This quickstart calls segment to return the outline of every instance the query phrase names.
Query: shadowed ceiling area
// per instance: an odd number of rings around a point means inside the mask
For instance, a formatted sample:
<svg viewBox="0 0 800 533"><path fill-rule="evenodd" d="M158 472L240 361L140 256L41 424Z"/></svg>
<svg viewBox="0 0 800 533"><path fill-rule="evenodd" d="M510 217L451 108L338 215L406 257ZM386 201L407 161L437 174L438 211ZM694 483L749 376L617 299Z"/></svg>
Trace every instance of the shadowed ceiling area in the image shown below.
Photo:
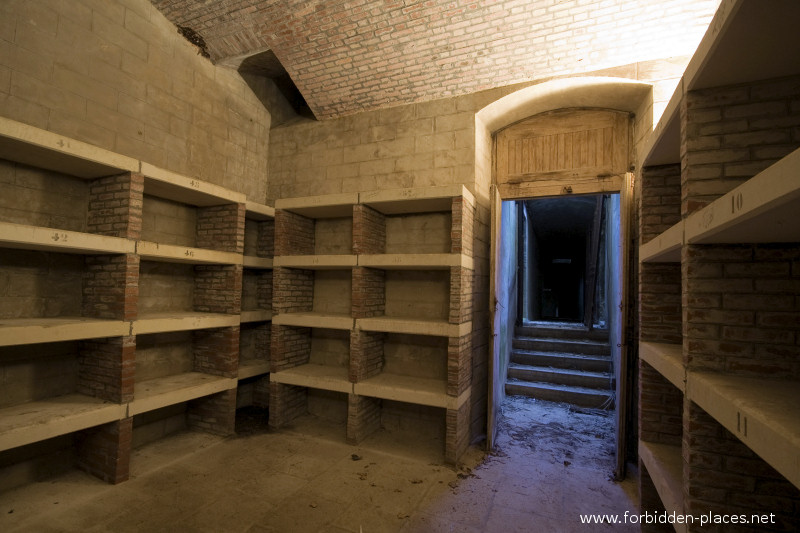
<svg viewBox="0 0 800 533"><path fill-rule="evenodd" d="M665 42L672 48L667 55L678 56L691 53L708 23L708 6L718 0L703 0L675 9L670 0L619 0L609 3L550 0L499 0L488 2L457 0L224 0L150 0L171 22L186 30L215 63L229 64L269 50L283 67L317 119L332 118L385 107L449 97L568 73L572 74L627 64L649 57L664 57ZM697 17L687 16L687 12L696 10ZM685 20L697 20L687 26ZM675 39L676 31L684 37Z"/></svg>

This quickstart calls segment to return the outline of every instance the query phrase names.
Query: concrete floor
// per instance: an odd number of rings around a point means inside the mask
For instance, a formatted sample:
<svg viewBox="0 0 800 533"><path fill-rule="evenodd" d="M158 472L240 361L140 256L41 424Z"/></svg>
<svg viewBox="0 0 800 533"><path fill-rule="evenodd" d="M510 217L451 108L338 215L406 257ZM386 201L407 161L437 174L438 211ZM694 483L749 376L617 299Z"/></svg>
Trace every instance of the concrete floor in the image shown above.
<svg viewBox="0 0 800 533"><path fill-rule="evenodd" d="M309 419L281 432L252 431L250 435L225 439L197 433L181 433L136 450L133 458L131 480L111 487L77 470L56 479L0 494L0 531L65 532L322 532L422 532L639 531L635 526L582 525L578 514L635 512L636 484L632 479L619 484L608 480L613 463L611 440L613 421L606 412L572 411L562 405L510 397L504 406L497 452L490 455L471 447L458 470L441 464L441 448L400 442L391 435L380 435L355 448L331 436L330 429Z"/></svg>

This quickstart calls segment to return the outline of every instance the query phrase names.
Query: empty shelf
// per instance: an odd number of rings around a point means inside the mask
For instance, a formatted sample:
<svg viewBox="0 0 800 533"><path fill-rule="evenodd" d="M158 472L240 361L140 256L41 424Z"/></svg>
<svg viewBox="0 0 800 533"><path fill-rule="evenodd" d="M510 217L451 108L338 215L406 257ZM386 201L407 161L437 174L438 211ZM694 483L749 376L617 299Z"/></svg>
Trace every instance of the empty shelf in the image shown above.
<svg viewBox="0 0 800 533"><path fill-rule="evenodd" d="M427 187L408 189L379 190L360 193L360 202L382 213L391 215L398 214L451 211L453 197L464 197L466 201L474 206L474 196L464 185L453 185L451 186Z"/></svg>
<svg viewBox="0 0 800 533"><path fill-rule="evenodd" d="M681 221L639 248L640 262L667 263L681 261L681 252L684 239L684 221Z"/></svg>
<svg viewBox="0 0 800 533"><path fill-rule="evenodd" d="M276 200L276 209L283 209L310 218L331 218L348 217L352 216L353 210L353 205L358 203L359 193L343 193L339 194L325 195L283 199Z"/></svg>
<svg viewBox="0 0 800 533"><path fill-rule="evenodd" d="M240 361L238 372L238 379L241 380L269 373L270 369L270 365L269 361L259 360L246 360Z"/></svg>
<svg viewBox="0 0 800 533"><path fill-rule="evenodd" d="M0 409L0 451L6 450L114 421L125 417L126 405L110 403L96 398L78 394L69 394L44 400L31 402Z"/></svg>
<svg viewBox="0 0 800 533"><path fill-rule="evenodd" d="M298 312L294 313L284 313L273 316L273 324L301 327L308 327L347 330L353 329L354 323L354 319L347 315L340 315L312 312Z"/></svg>
<svg viewBox="0 0 800 533"><path fill-rule="evenodd" d="M243 265L245 268L262 269L269 269L273 268L273 258L269 257L247 256L243 256Z"/></svg>
<svg viewBox="0 0 800 533"><path fill-rule="evenodd" d="M347 368L313 364L305 364L300 366L276 372L270 374L270 381L278 383L346 393L353 393L353 385L349 380Z"/></svg>
<svg viewBox="0 0 800 533"><path fill-rule="evenodd" d="M354 393L359 395L416 404L453 409L457 409L469 396L468 390L458 397L448 396L446 392L447 384L444 379L434 379L386 373L381 374L354 384Z"/></svg>
<svg viewBox="0 0 800 533"><path fill-rule="evenodd" d="M451 324L445 320L418 320L406 318L382 317L375 317L371 318L362 318L356 320L356 327L366 331L376 331L380 332L412 334L433 336L458 337L468 334L472 329L472 323L468 322L461 324Z"/></svg>
<svg viewBox="0 0 800 533"><path fill-rule="evenodd" d="M179 263L202 264L222 264L233 265L242 264L242 256L236 253L190 247L179 246L145 241L138 241L136 247L137 253L145 260Z"/></svg>
<svg viewBox="0 0 800 533"><path fill-rule="evenodd" d="M688 397L746 444L750 448L796 486L800 488L800 456L796 453L800 446L800 415L797 411L797 406L800 402L800 383L792 381L726 376L708 372L688 372L687 377L687 393Z"/></svg>
<svg viewBox="0 0 800 533"><path fill-rule="evenodd" d="M298 268L314 270L351 268L357 265L357 256L353 255L289 255L285 256L274 257L274 267Z"/></svg>
<svg viewBox="0 0 800 533"><path fill-rule="evenodd" d="M128 416L132 416L164 407L192 400L231 389L237 387L237 379L218 376L195 372L189 372L140 382L135 384L134 393L134 400L128 404L129 410Z"/></svg>
<svg viewBox="0 0 800 533"><path fill-rule="evenodd" d="M79 317L59 317L57 318L36 318L4 319L0 320L0 346L5 346L65 341L130 335L130 322Z"/></svg>
<svg viewBox="0 0 800 533"><path fill-rule="evenodd" d="M270 321L272 318L272 312L269 310L243 310L240 315L240 323L257 322L261 322Z"/></svg>
<svg viewBox="0 0 800 533"><path fill-rule="evenodd" d="M138 319L133 322L132 334L137 335L168 332L229 327L240 325L241 315L234 315L192 312L180 313L175 313L162 313L144 314Z"/></svg>
<svg viewBox="0 0 800 533"><path fill-rule="evenodd" d="M686 241L691 244L800 242L800 226L797 222L797 214L800 210L800 149L798 149L686 219Z"/></svg>
<svg viewBox="0 0 800 533"><path fill-rule="evenodd" d="M367 254L358 256L358 265L361 266L387 270L434 270L448 269L452 267L462 267L470 270L474 268L474 262L472 258L463 254Z"/></svg>
<svg viewBox="0 0 800 533"><path fill-rule="evenodd" d="M180 203L198 206L210 206L245 202L245 195L198 179L185 176L155 166L148 163L141 162L141 171L145 177L144 190L145 194L175 201Z"/></svg>
<svg viewBox="0 0 800 533"><path fill-rule="evenodd" d="M640 342L639 347L639 354L640 358L649 364L681 391L685 393L686 373L683 362L682 345L678 344L672 344L648 342Z"/></svg>
<svg viewBox="0 0 800 533"><path fill-rule="evenodd" d="M63 253L90 254L116 254L135 253L135 241L115 237L43 227L0 222L0 247L34 250Z"/></svg>
<svg viewBox="0 0 800 533"><path fill-rule="evenodd" d="M667 512L672 513L683 514L683 494L682 490L683 468L682 447L676 446L639 441L639 455L649 474ZM686 525L676 523L675 527L678 532L686 531Z"/></svg>

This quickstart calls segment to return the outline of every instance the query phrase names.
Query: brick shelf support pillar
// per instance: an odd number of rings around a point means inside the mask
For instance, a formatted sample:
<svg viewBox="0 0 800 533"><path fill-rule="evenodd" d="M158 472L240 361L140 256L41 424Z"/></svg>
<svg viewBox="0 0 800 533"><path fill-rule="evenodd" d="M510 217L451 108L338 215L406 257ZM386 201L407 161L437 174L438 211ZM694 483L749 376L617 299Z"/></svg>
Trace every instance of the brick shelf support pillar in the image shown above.
<svg viewBox="0 0 800 533"><path fill-rule="evenodd" d="M346 436L347 442L351 444L357 444L374 432L380 429L381 419L381 399L367 397L354 394L348 394L348 412Z"/></svg>
<svg viewBox="0 0 800 533"><path fill-rule="evenodd" d="M461 324L472 320L473 282L473 271L469 269L458 267L450 267L450 299L449 322L452 324Z"/></svg>
<svg viewBox="0 0 800 533"><path fill-rule="evenodd" d="M475 206L466 201L463 197L456 197L452 199L451 242L451 253L457 253L472 256L473 252L474 228Z"/></svg>
<svg viewBox="0 0 800 533"><path fill-rule="evenodd" d="M243 254L244 246L245 218L245 204L225 204L215 206L201 207L197 209L196 232L196 247L221 251Z"/></svg>
<svg viewBox="0 0 800 533"><path fill-rule="evenodd" d="M472 384L472 333L459 337L448 337L447 373L448 371L447 390L447 394L451 396L457 397L470 388Z"/></svg>
<svg viewBox="0 0 800 533"><path fill-rule="evenodd" d="M352 316L355 318L367 318L384 315L385 311L385 272L382 270L363 267L354 267L352 270Z"/></svg>
<svg viewBox="0 0 800 533"><path fill-rule="evenodd" d="M315 246L315 224L314 220L285 210L277 209L275 215L274 250L275 255L279 256L290 255L310 255L314 254Z"/></svg>
<svg viewBox="0 0 800 533"><path fill-rule="evenodd" d="M79 468L108 483L115 484L125 481L129 478L130 459L132 438L133 418L129 417L121 420L112 422L78 432L76 438L76 443L78 459L77 464Z"/></svg>
<svg viewBox="0 0 800 533"><path fill-rule="evenodd" d="M273 382L268 386L270 387L269 410L269 426L274 429L278 429L283 427L294 419L307 413L308 412L307 389L303 387L289 385Z"/></svg>
<svg viewBox="0 0 800 533"><path fill-rule="evenodd" d="M386 217L381 213L365 205L356 204L353 210L353 254L381 254L385 253L386 245Z"/></svg>
<svg viewBox="0 0 800 533"><path fill-rule="evenodd" d="M238 368L240 332L240 326L192 331L193 345L193 371L202 373L232 378L237 376Z"/></svg>
<svg viewBox="0 0 800 533"><path fill-rule="evenodd" d="M381 372L383 365L384 353L383 349L384 345L385 334L380 332L371 332L354 329L350 335L350 355L349 378L351 382L356 383L377 375Z"/></svg>
<svg viewBox="0 0 800 533"><path fill-rule="evenodd" d="M123 174L95 179L90 182L89 189L89 205L87 221L87 231L92 233L136 240L140 238L142 226L142 217L144 182L144 178L142 174L128 172Z"/></svg>
<svg viewBox="0 0 800 533"><path fill-rule="evenodd" d="M467 400L457 409L446 409L446 416L445 461L450 464L457 464L458 460L469 445L470 404Z"/></svg>
<svg viewBox="0 0 800 533"><path fill-rule="evenodd" d="M193 400L188 403L187 421L190 428L218 435L225 436L233 434L235 430L236 398L236 388Z"/></svg>
<svg viewBox="0 0 800 533"><path fill-rule="evenodd" d="M86 340L80 342L78 365L78 383L77 392L115 403L125 403L133 400L134 386L135 360L136 340L135 335L109 338Z"/></svg>

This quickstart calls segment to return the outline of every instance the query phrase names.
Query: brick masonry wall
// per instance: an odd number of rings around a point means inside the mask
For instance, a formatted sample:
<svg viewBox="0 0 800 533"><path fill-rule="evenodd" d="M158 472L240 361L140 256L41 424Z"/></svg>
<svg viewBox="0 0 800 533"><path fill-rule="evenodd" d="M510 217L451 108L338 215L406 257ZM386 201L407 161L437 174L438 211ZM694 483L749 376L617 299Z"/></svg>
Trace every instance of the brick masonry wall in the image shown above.
<svg viewBox="0 0 800 533"><path fill-rule="evenodd" d="M198 330L192 332L193 360L193 371L208 374L232 378L237 376L239 359L240 326L233 327Z"/></svg>
<svg viewBox="0 0 800 533"><path fill-rule="evenodd" d="M232 314L238 314L241 310L241 304L243 269L241 265L198 265L194 267L195 273L193 307L195 311L202 312Z"/></svg>
<svg viewBox="0 0 800 533"><path fill-rule="evenodd" d="M234 70L216 67L201 56L147 0L112 2L105 0L78 0L68 3L2 2L0 11L0 115L151 163L158 166L245 193L250 200L265 203L268 150L264 141L270 137L270 114L244 80Z"/></svg>
<svg viewBox="0 0 800 533"><path fill-rule="evenodd" d="M640 340L653 342L677 344L682 342L682 310L681 303L682 299L681 290L682 285L680 265L671 263L639 263L639 293L638 314L640 329Z"/></svg>
<svg viewBox="0 0 800 533"><path fill-rule="evenodd" d="M353 207L353 254L381 254L386 253L386 217L381 213L365 205L358 204Z"/></svg>
<svg viewBox="0 0 800 533"><path fill-rule="evenodd" d="M445 457L446 462L452 464L456 464L460 456L467 448L469 444L470 426L470 406L469 402L465 402L459 409L446 409L446 416Z"/></svg>
<svg viewBox="0 0 800 533"><path fill-rule="evenodd" d="M253 406L261 408L269 408L270 394L270 382L268 376L263 376L254 383L253 398Z"/></svg>
<svg viewBox="0 0 800 533"><path fill-rule="evenodd" d="M275 221L273 220L258 222L257 249L256 255L259 257L273 257L275 254Z"/></svg>
<svg viewBox="0 0 800 533"><path fill-rule="evenodd" d="M272 310L273 294L273 270L267 270L259 273L256 282L256 297L258 309L268 310Z"/></svg>
<svg viewBox="0 0 800 533"><path fill-rule="evenodd" d="M452 324L460 324L472 320L472 307L473 279L474 275L473 270L459 267L450 267L450 299L449 322Z"/></svg>
<svg viewBox="0 0 800 533"><path fill-rule="evenodd" d="M268 5L254 0L232 0L198 9L191 0L154 0L154 4L174 23L190 27L203 36L214 59L238 56L249 50L273 49L319 119L375 108L469 93L545 77L577 73L650 59L691 53L704 32L718 1L654 0L610 0L588 3L577 0L547 0L535 3L518 0L455 3L442 0L415 2L367 0L355 5L326 1L310 6L300 0Z"/></svg>
<svg viewBox="0 0 800 533"><path fill-rule="evenodd" d="M352 271L352 316L355 318L367 318L384 315L386 307L385 290L385 281L386 275L385 271L381 270L363 267L354 267Z"/></svg>
<svg viewBox="0 0 800 533"><path fill-rule="evenodd" d="M280 267L273 269L273 297L272 306L274 314L311 311L313 306L314 284L314 272L310 270L294 269Z"/></svg>
<svg viewBox="0 0 800 533"><path fill-rule="evenodd" d="M269 426L274 429L278 429L284 426L295 418L308 412L308 401L306 388L270 382L269 419Z"/></svg>
<svg viewBox="0 0 800 533"><path fill-rule="evenodd" d="M124 403L133 400L134 392L136 336L119 337L81 341L78 360L78 375L77 392L83 394L116 403Z"/></svg>
<svg viewBox="0 0 800 533"><path fill-rule="evenodd" d="M188 402L187 417L187 423L190 428L222 436L232 435L235 431L236 389L234 388Z"/></svg>
<svg viewBox="0 0 800 533"><path fill-rule="evenodd" d="M747 84L693 91L687 94L681 105L682 144L681 148L682 184L682 214L686 215L706 205L736 187L800 146L800 108L796 101L800 88L800 76Z"/></svg>
<svg viewBox="0 0 800 533"><path fill-rule="evenodd" d="M381 372L384 362L384 344L385 334L378 332L371 332L355 329L350 333L350 354L349 377L350 381L354 383L364 380L377 375Z"/></svg>
<svg viewBox="0 0 800 533"><path fill-rule="evenodd" d="M447 394L451 396L458 396L465 391L469 389L472 384L472 334L468 334L461 337L448 337L447 367Z"/></svg>
<svg viewBox="0 0 800 533"><path fill-rule="evenodd" d="M115 484L125 481L129 478L130 458L133 422L134 418L130 417L78 432L76 438L76 445L78 453L78 467L108 483Z"/></svg>
<svg viewBox="0 0 800 533"><path fill-rule="evenodd" d="M140 263L139 256L134 254L120 254L116 255L86 255L85 260L85 267L82 274L82 316L126 321L136 319L138 314L139 283Z"/></svg>
<svg viewBox="0 0 800 533"><path fill-rule="evenodd" d="M639 383L638 422L640 438L645 441L676 446L681 446L683 425L682 415L683 403L683 396L682 392L645 361L639 359Z"/></svg>
<svg viewBox="0 0 800 533"><path fill-rule="evenodd" d="M315 253L315 224L314 220L291 212L278 209L275 216L274 252L276 256L291 255L311 255Z"/></svg>
<svg viewBox="0 0 800 533"><path fill-rule="evenodd" d="M776 524L747 528L742 525L740 531L794 531L800 517L800 491L784 478L703 410L689 400L685 400L684 411L684 433L683 440L685 512L697 515L702 513L759 515L775 513ZM703 531L726 532L732 530L730 525L722 525L701 527L697 524L689 526L688 531Z"/></svg>
<svg viewBox="0 0 800 533"><path fill-rule="evenodd" d="M271 337L270 360L270 372L276 372L309 363L311 349L311 328L277 325L273 324ZM275 404L276 410L280 404Z"/></svg>
<svg viewBox="0 0 800 533"><path fill-rule="evenodd" d="M89 202L87 218L87 232L137 240L141 237L144 182L144 176L137 173L127 173L119 175L96 179L89 182Z"/></svg>
<svg viewBox="0 0 800 533"><path fill-rule="evenodd" d="M640 203L640 244L645 244L681 220L681 169L679 164L650 167L642 169Z"/></svg>
<svg viewBox="0 0 800 533"><path fill-rule="evenodd" d="M201 207L197 208L196 231L196 247L236 253L243 253L244 248L245 204L227 204L217 206Z"/></svg>
<svg viewBox="0 0 800 533"><path fill-rule="evenodd" d="M452 202L452 219L451 242L451 253L459 253L471 256L473 253L473 240L474 236L473 231L475 208L462 197L455 197Z"/></svg>
<svg viewBox="0 0 800 533"><path fill-rule="evenodd" d="M739 375L797 379L800 374L800 351L797 332L800 320L800 246L794 244L776 245L689 245L684 247L682 267L683 271L684 349L689 369L708 369Z"/></svg>
<svg viewBox="0 0 800 533"><path fill-rule="evenodd" d="M353 444L357 444L380 428L381 422L381 400L353 394L348 394L348 411L346 435L347 442Z"/></svg>

